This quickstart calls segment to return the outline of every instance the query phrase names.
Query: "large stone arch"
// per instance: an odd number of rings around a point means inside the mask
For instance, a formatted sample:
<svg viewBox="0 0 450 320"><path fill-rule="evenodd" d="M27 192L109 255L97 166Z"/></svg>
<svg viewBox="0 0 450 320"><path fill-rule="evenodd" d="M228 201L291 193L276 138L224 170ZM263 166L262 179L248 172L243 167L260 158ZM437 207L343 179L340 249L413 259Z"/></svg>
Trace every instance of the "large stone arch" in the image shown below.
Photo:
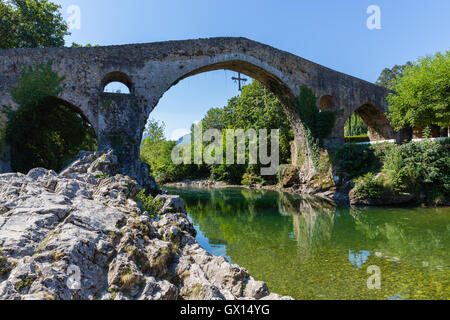
<svg viewBox="0 0 450 320"><path fill-rule="evenodd" d="M286 82L282 80L283 76L281 72L273 67L254 58L240 54L222 56L206 59L185 65L172 75L161 88L159 95L154 105L150 106L144 116L148 118L150 114L154 109L161 98L169 89L185 79L203 73L218 70L228 70L242 73L261 82L279 99L283 106L294 128L298 122L295 116L294 107L296 95L293 90Z"/></svg>

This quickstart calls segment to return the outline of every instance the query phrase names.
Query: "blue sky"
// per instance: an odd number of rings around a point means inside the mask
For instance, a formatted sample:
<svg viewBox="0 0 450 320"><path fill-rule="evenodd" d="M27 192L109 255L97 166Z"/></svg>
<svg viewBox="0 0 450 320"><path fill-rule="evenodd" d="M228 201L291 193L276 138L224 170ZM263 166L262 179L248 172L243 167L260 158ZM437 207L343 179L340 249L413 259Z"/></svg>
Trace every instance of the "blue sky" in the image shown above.
<svg viewBox="0 0 450 320"><path fill-rule="evenodd" d="M243 36L282 49L330 68L373 82L377 79L382 69L440 51L448 50L450 43L450 0L340 0L295 0L239 0L163 0L52 0L62 6L64 17L68 18L67 8L71 5L77 5L81 10L81 29L71 31L72 35L66 38L67 43L110 45L223 36ZM225 105L228 99L238 94L237 86L230 78L236 74L229 71L216 71L185 79L166 93L150 117L166 122L166 134L169 139L175 129L187 130L194 121L200 120L208 109ZM369 16L366 12L369 5L378 5L381 9L381 30L369 30L365 23Z"/></svg>

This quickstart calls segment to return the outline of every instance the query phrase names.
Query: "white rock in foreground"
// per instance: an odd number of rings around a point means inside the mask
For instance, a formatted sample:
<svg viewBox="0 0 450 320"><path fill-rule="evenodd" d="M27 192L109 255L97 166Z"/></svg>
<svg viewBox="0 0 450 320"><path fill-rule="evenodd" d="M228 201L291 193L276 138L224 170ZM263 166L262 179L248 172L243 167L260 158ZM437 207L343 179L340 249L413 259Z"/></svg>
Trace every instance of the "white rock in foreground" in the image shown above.
<svg viewBox="0 0 450 320"><path fill-rule="evenodd" d="M42 169L32 169L28 175L18 174L0 174L0 299L32 300L41 299L94 299L115 300L138 299L142 300L205 299L292 299L269 293L266 284L254 280L244 268L229 263L222 257L213 256L202 249L195 239L195 230L186 215L184 201L176 196L159 195L164 207L155 220L140 209L134 200L140 188L132 179L115 173L117 158L110 152L106 154L94 153L83 153L80 158L60 174ZM115 175L105 179L106 174Z"/></svg>

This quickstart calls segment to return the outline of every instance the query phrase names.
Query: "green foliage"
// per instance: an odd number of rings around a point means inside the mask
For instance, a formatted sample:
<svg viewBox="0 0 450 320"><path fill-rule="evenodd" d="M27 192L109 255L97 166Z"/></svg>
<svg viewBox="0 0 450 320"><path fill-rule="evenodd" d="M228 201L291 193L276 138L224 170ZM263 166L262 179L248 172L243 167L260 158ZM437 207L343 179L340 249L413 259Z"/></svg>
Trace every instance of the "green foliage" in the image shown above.
<svg viewBox="0 0 450 320"><path fill-rule="evenodd" d="M5 142L11 146L12 170L27 173L31 168L42 167L59 171L82 150L96 150L96 138L94 130L86 120L69 105L57 98L64 89L63 83L64 77L59 77L57 73L52 71L52 61L46 64L33 67L24 68L23 75L18 84L10 90L14 100L19 106L16 111L5 105L2 111L7 114L7 122L4 135Z"/></svg>
<svg viewBox="0 0 450 320"><path fill-rule="evenodd" d="M360 136L367 136L368 130L368 128L361 117L355 113L353 113L347 121L346 120L344 131L345 129L345 137Z"/></svg>
<svg viewBox="0 0 450 320"><path fill-rule="evenodd" d="M34 280L30 279L26 280L23 280L19 282L18 281L15 285L16 290L20 291L24 289L26 289L28 290L31 286L33 284Z"/></svg>
<svg viewBox="0 0 450 320"><path fill-rule="evenodd" d="M413 65L407 67L404 72L403 76L396 81L394 88L397 93L392 93L388 96L389 108L390 112L389 117L394 128L398 130L407 127L425 126L434 125L445 127L450 126L450 50L444 54L438 53L435 55L420 59Z"/></svg>
<svg viewBox="0 0 450 320"><path fill-rule="evenodd" d="M110 174L104 173L96 175L95 174L95 178L98 179L107 179L111 176L108 175Z"/></svg>
<svg viewBox="0 0 450 320"><path fill-rule="evenodd" d="M395 65L392 69L386 68L383 70L378 79L376 83L377 84L386 88L390 89L394 89L395 87L395 81L402 76L406 68L412 66L412 62L408 62L404 65Z"/></svg>
<svg viewBox="0 0 450 320"><path fill-rule="evenodd" d="M424 139L429 139L433 137L432 131L430 126L426 126L423 130L422 135Z"/></svg>
<svg viewBox="0 0 450 320"><path fill-rule="evenodd" d="M10 264L9 264L6 255L5 257L1 248L0 249L0 277L1 277L9 272L11 268Z"/></svg>
<svg viewBox="0 0 450 320"><path fill-rule="evenodd" d="M275 96L256 80L253 83L244 87L241 95L230 99L228 105L222 108L211 108L202 121L203 130L217 129L223 132L224 129L241 129L245 130L252 129L267 129L269 133L268 139L270 139L270 129L280 129L280 162L290 163L290 144L293 139L293 132L291 126L282 106ZM164 127L151 119L141 149L141 159L145 162L150 164L153 174L158 182L168 182L209 177L215 180L240 184L245 173L256 175L260 173L261 164L253 165L248 164L248 153L245 165L177 165L173 165L171 158L171 152L177 143L166 141L163 136ZM192 161L194 156L194 145L191 149ZM224 147L227 147L224 133ZM191 133L193 136L194 126L191 127ZM200 147L204 150L207 143ZM237 150L235 140L235 153Z"/></svg>
<svg viewBox="0 0 450 320"><path fill-rule="evenodd" d="M241 183L243 177L246 171L246 165L236 165L238 164L232 165L222 164L220 165L215 165L210 168L211 172L210 177L212 180L219 181L224 181L232 183L237 184Z"/></svg>
<svg viewBox="0 0 450 320"><path fill-rule="evenodd" d="M89 43L90 44L83 45L73 42L72 43L71 47L77 48L84 47L99 47L99 45L93 45Z"/></svg>
<svg viewBox="0 0 450 320"><path fill-rule="evenodd" d="M45 97L58 97L63 91L65 87L63 83L65 76L59 77L57 73L52 70L53 61L49 60L46 64L26 67L23 68L23 74L19 81L17 86L10 89L11 95L16 103L21 106L25 106L38 105Z"/></svg>
<svg viewBox="0 0 450 320"><path fill-rule="evenodd" d="M280 184L282 183L284 176L285 171L291 166L284 164L283 164L279 166L277 174L277 183Z"/></svg>
<svg viewBox="0 0 450 320"><path fill-rule="evenodd" d="M423 195L425 198L425 202L430 203L438 196L443 194L448 196L450 193L450 152L442 143L427 141L417 142L412 142L392 149L386 154L383 171L387 178L387 182L392 190L397 194L406 193L412 193L416 195Z"/></svg>
<svg viewBox="0 0 450 320"><path fill-rule="evenodd" d="M153 119L149 119L147 123L146 128L144 132L144 139L141 144L141 160L149 165L153 168L158 163L157 159L161 154L162 149L164 145L165 140L164 136L165 124L157 121Z"/></svg>
<svg viewBox="0 0 450 320"><path fill-rule="evenodd" d="M254 80L251 84L244 87L240 96L230 99L228 105L221 109L211 109L202 121L204 129L214 128L219 129L242 129L244 130L253 129L257 132L261 129L267 129L269 142L271 138L270 129L279 129L280 163L290 163L291 152L290 145L293 138L293 133L291 125L285 113L284 108L272 92L271 92L261 83ZM246 165L214 165L210 167L211 173L211 178L215 180L226 181L237 184L248 181L243 176L246 172L250 176L256 177L260 174L261 164L251 165L248 164L249 161L247 153L246 161ZM276 176L272 177L264 177L270 180L276 183ZM237 149L235 141L235 153Z"/></svg>
<svg viewBox="0 0 450 320"><path fill-rule="evenodd" d="M280 129L280 163L290 163L290 144L294 137L292 127L285 113L284 108L274 94L270 91L261 83L255 80L251 84L244 87L240 97L235 97L230 100L227 106L223 108L223 114L222 118L223 123L222 127L232 129L245 129L243 130L254 129L257 131L261 129L267 129L269 133L268 137L270 140L270 129ZM204 128L208 128L208 117L205 125L204 123Z"/></svg>
<svg viewBox="0 0 450 320"><path fill-rule="evenodd" d="M367 174L355 180L355 195L359 198L378 199L382 198L385 191L384 189L383 182L381 178L377 177L372 173L367 173Z"/></svg>
<svg viewBox="0 0 450 320"><path fill-rule="evenodd" d="M141 145L141 161L142 161L150 165L151 173L158 183L163 183L179 181L190 179L202 178L210 174L205 165L197 165L193 164L187 165L175 165L172 160L172 150L177 145L175 141L167 141L164 136L164 131L165 125L153 119L149 119L144 135L145 137Z"/></svg>
<svg viewBox="0 0 450 320"><path fill-rule="evenodd" d="M333 111L320 111L316 104L317 98L311 90L305 87L301 87L300 94L297 99L296 111L304 126L304 132L308 145L313 163L316 168L319 165L320 155L323 145L323 139L330 135L334 126L336 116ZM303 149L304 146L299 146Z"/></svg>
<svg viewBox="0 0 450 320"><path fill-rule="evenodd" d="M346 144L345 144L332 150L330 157L334 165L335 173L336 175L345 180L350 180L366 174L370 172L376 172L380 170L382 166L382 162L383 152L380 151L376 152L377 148L382 148L378 145Z"/></svg>
<svg viewBox="0 0 450 320"><path fill-rule="evenodd" d="M21 48L52 47L60 47L64 45L64 37L69 34L67 25L59 11L61 7L47 0L12 0L10 1L0 0L0 49Z"/></svg>
<svg viewBox="0 0 450 320"><path fill-rule="evenodd" d="M320 111L316 104L317 98L311 90L303 86L297 99L296 111L306 129L310 132L311 136L315 139L321 144L323 139L328 137L331 133L333 129L336 117L335 113L332 111Z"/></svg>
<svg viewBox="0 0 450 320"><path fill-rule="evenodd" d="M355 191L357 196L374 199L379 199L383 194L391 196L396 195L410 194L414 195L417 201L429 204L442 204L449 200L450 190L450 152L447 144L442 142L424 141L420 142L413 142L399 146L385 144L372 146L373 155L365 156L366 150L348 146L347 149L354 149L346 155L347 161L341 171L350 173L349 176L356 176L369 172L355 181ZM363 162L370 162L377 158L383 165L380 176L375 178L374 173L379 172ZM344 158L342 150L339 157ZM356 160L350 162L351 156ZM359 160L364 157L364 161Z"/></svg>
<svg viewBox="0 0 450 320"><path fill-rule="evenodd" d="M160 200L159 198L154 198L151 194L147 195L146 196L146 191L147 190L143 189L136 195L136 200L140 206L141 210L146 211L150 216L155 217L159 212L162 208L163 204Z"/></svg>

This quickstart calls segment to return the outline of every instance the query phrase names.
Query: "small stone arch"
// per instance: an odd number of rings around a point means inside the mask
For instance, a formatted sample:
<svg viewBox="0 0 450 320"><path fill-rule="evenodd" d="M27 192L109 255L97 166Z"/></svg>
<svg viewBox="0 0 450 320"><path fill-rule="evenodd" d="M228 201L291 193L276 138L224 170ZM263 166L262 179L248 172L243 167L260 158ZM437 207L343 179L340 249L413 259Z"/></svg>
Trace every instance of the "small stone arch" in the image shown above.
<svg viewBox="0 0 450 320"><path fill-rule="evenodd" d="M57 109L64 109L71 113L84 122L83 125L87 130L83 132L90 134L88 135L96 140L91 146L98 145L98 133L95 126L83 110L83 109L75 105L62 97L49 95L39 100L38 104L33 107L36 108L42 108L39 112L37 118L32 118L32 122L40 124L39 119L49 119L49 115L56 114ZM9 156L11 163L14 164L17 155L21 153L20 150L19 144L15 143L15 144L8 145ZM67 128L64 123L60 121L61 117L55 117L52 122L48 122L51 127L56 123L61 124L63 123L63 128ZM20 165L15 170L14 165L10 165L14 171L19 171ZM42 131L42 127L39 127L39 133L34 134L38 136ZM82 140L78 147L80 147L79 151L82 151ZM53 165L58 166L58 163L52 162L47 162ZM87 138L78 134L77 138ZM54 166L47 169L58 170ZM70 136L73 132L70 132L66 135ZM41 146L39 143L37 146ZM71 156L77 156L75 154ZM62 167L58 168L62 170Z"/></svg>
<svg viewBox="0 0 450 320"><path fill-rule="evenodd" d="M87 122L93 127L94 131L96 131L94 126L90 119L86 116L84 112L81 108L62 98L54 96L48 96L41 101L44 103L48 103L55 104L67 107L69 109L78 114ZM97 132L95 132L96 134L97 136Z"/></svg>
<svg viewBox="0 0 450 320"><path fill-rule="evenodd" d="M370 141L390 140L395 139L395 133L388 119L381 109L380 109L373 104L366 102L355 110L355 113L360 116L368 128L368 134ZM348 118L351 116L349 114Z"/></svg>
<svg viewBox="0 0 450 320"><path fill-rule="evenodd" d="M101 91L103 92L105 88L105 87L114 82L117 82L122 84L128 88L130 94L134 93L133 92L133 83L130 77L126 74L122 72L118 71L114 71L107 74L103 79L101 85Z"/></svg>
<svg viewBox="0 0 450 320"><path fill-rule="evenodd" d="M336 102L332 95L325 94L327 95L323 95L319 100L318 103L320 111L331 111L336 106Z"/></svg>

